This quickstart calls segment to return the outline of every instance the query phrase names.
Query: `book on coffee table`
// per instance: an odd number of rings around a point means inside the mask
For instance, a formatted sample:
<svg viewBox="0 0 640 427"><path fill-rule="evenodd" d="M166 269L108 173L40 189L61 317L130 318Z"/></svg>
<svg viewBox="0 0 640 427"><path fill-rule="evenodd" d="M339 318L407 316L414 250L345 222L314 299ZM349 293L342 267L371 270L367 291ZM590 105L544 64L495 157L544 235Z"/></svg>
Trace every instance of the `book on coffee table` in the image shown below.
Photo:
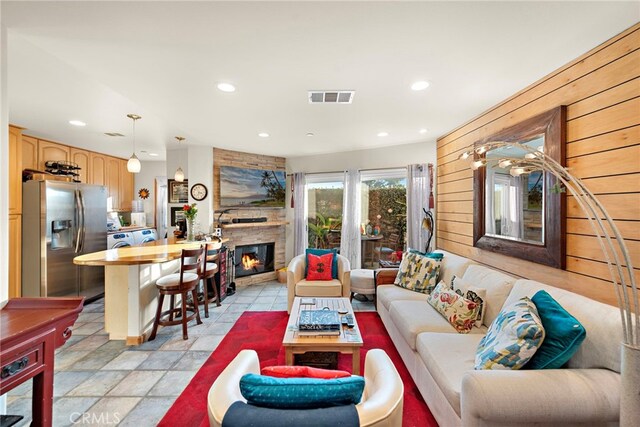
<svg viewBox="0 0 640 427"><path fill-rule="evenodd" d="M339 331L341 327L340 317L337 310L301 310L298 325L300 331L333 331L331 330Z"/></svg>

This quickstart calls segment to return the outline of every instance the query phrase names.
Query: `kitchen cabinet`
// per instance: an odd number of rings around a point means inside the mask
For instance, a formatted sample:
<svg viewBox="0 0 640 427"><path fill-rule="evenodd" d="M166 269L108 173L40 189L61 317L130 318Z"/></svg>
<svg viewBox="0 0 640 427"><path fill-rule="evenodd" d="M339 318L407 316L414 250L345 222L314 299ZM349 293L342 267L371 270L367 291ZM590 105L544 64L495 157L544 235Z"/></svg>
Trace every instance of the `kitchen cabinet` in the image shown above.
<svg viewBox="0 0 640 427"><path fill-rule="evenodd" d="M91 183L90 179L91 175L90 167L91 163L90 158L90 152L88 151L74 148L70 148L70 158L71 162L76 163L81 169L78 171L76 171L80 176L76 178L83 183Z"/></svg>
<svg viewBox="0 0 640 427"><path fill-rule="evenodd" d="M38 169L38 139L29 136L22 135L21 141L22 163L22 170L27 169Z"/></svg>
<svg viewBox="0 0 640 427"><path fill-rule="evenodd" d="M21 258L22 250L21 245L22 229L21 225L23 216L15 214L13 215L9 215L9 292L9 298L21 297Z"/></svg>
<svg viewBox="0 0 640 427"><path fill-rule="evenodd" d="M92 184L101 185L107 185L107 156L92 152L90 154L90 171L88 183Z"/></svg>
<svg viewBox="0 0 640 427"><path fill-rule="evenodd" d="M119 195L120 187L120 180L121 170L120 165L121 159L105 156L107 165L107 175L106 186L107 186L109 195L112 199L112 206L113 210L120 210L120 199Z"/></svg>
<svg viewBox="0 0 640 427"><path fill-rule="evenodd" d="M44 140L38 140L38 169L43 171L46 169L45 164L46 161L69 161L70 155L70 147L60 144Z"/></svg>
<svg viewBox="0 0 640 427"><path fill-rule="evenodd" d="M9 214L21 214L22 206L22 149L21 145L22 129L17 127L9 126L9 159L10 159L8 168L9 178Z"/></svg>
<svg viewBox="0 0 640 427"><path fill-rule="evenodd" d="M119 198L120 204L120 210L128 211L132 211L132 202L134 195L134 174L128 172L127 168L127 164L128 160L119 160L120 168Z"/></svg>

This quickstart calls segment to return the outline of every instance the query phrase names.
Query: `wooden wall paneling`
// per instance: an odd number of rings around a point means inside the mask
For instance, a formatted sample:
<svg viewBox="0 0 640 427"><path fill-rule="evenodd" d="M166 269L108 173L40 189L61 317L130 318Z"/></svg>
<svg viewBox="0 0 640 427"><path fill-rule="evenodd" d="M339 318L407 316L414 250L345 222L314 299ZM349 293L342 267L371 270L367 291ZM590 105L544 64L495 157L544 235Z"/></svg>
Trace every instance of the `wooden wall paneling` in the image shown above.
<svg viewBox="0 0 640 427"><path fill-rule="evenodd" d="M22 215L9 215L9 298L21 297L21 257L22 253L21 240L22 234L21 221Z"/></svg>
<svg viewBox="0 0 640 427"><path fill-rule="evenodd" d="M22 210L22 146L21 142L22 136L22 129L14 126L9 126L9 144L8 151L10 160L8 165L9 187L9 214L21 214Z"/></svg>
<svg viewBox="0 0 640 427"><path fill-rule="evenodd" d="M43 171L46 169L45 164L48 161L69 161L70 157L70 150L68 146L49 141L38 139L38 169Z"/></svg>
<svg viewBox="0 0 640 427"><path fill-rule="evenodd" d="M567 197L567 217L566 270L561 270L481 250L465 243L473 226L473 210L464 199L466 190L472 184L472 175L467 163L457 160L460 153L476 141L559 105L567 105L567 142L566 146L567 165L597 196L614 218L633 256L637 272L640 265L640 137L640 23L595 48L442 137L437 140L438 176L436 187L437 201L437 246L507 272L567 289L610 304L616 303L606 264L590 225L571 197Z"/></svg>
<svg viewBox="0 0 640 427"><path fill-rule="evenodd" d="M21 142L22 150L22 169L38 169L38 140L35 138L26 135L22 135Z"/></svg>
<svg viewBox="0 0 640 427"><path fill-rule="evenodd" d="M78 179L83 183L90 183L89 178L91 175L90 167L91 163L90 158L90 152L88 151L75 148L70 148L70 160L78 165L81 169L76 173L80 173Z"/></svg>

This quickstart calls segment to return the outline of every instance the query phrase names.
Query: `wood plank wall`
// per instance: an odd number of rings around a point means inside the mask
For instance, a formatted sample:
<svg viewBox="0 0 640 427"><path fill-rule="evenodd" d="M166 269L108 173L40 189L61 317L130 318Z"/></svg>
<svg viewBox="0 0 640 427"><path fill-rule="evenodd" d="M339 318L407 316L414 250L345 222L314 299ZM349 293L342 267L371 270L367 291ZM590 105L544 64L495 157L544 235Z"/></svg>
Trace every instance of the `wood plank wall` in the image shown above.
<svg viewBox="0 0 640 427"><path fill-rule="evenodd" d="M473 247L473 178L467 162L458 160L458 156L478 140L559 105L567 105L567 126L566 165L589 186L615 220L631 252L636 278L640 282L640 23L636 25L526 88L467 123L462 125L437 140L437 247L464 256L520 277L525 277L569 290L615 306L616 302L603 256L586 219L571 196L567 200L566 270L560 270L478 249Z"/></svg>

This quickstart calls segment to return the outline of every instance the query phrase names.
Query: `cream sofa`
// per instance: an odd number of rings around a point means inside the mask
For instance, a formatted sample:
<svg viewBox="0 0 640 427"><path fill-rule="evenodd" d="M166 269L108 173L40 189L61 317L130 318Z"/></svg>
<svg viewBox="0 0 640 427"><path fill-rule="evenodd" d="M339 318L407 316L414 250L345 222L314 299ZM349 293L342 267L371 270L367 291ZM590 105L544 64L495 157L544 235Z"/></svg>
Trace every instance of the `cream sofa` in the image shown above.
<svg viewBox="0 0 640 427"><path fill-rule="evenodd" d="M426 295L414 292L392 285L377 286L377 310L388 332L429 408L441 426L558 426L587 425L592 426L616 424L619 417L620 385L620 343L622 339L619 309L579 295L533 281L514 278L492 269L478 265L463 257L442 251L444 256L440 278L449 284L453 274L487 290L487 306L484 324L467 335L457 333L442 316L429 305ZM545 290L584 325L587 333L586 339L564 369L504 371L474 370L474 361L477 345L503 306L525 296L532 296L540 289Z"/></svg>
<svg viewBox="0 0 640 427"><path fill-rule="evenodd" d="M300 255L293 258L290 262L287 271L288 303L288 312L291 312L293 301L296 296L303 297L350 297L351 290L350 281L350 264L347 258L337 254L338 272L338 278L327 281L307 281L305 277L306 255Z"/></svg>
<svg viewBox="0 0 640 427"><path fill-rule="evenodd" d="M365 360L365 386L361 402L356 405L357 412L361 427L398 427L402 425L404 390L403 383L394 365L386 353L379 349L372 349L367 352ZM247 373L260 374L260 365L257 353L253 350L242 350L218 377L210 389L208 396L208 410L210 427L220 427L225 414L230 406L237 401L247 402L240 393L239 384L240 378Z"/></svg>

